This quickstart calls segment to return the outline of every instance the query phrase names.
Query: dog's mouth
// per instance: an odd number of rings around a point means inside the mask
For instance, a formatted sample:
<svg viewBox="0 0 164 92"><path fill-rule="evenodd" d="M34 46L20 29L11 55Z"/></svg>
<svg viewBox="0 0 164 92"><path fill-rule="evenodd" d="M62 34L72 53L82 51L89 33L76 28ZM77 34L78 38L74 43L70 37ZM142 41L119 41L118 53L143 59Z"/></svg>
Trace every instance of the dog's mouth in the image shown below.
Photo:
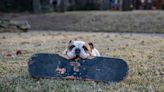
<svg viewBox="0 0 164 92"><path fill-rule="evenodd" d="M83 59L78 55L75 55L77 56L73 59Z"/></svg>
<svg viewBox="0 0 164 92"><path fill-rule="evenodd" d="M72 59L73 60L77 60L84 59L79 56L79 55L75 55L77 56Z"/></svg>

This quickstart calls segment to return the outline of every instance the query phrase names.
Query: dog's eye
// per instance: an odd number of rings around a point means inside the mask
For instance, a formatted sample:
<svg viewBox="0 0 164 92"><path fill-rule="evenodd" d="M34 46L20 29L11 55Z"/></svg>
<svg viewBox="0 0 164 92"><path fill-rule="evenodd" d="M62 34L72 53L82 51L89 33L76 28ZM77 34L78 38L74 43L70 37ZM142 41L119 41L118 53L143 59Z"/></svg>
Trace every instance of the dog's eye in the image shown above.
<svg viewBox="0 0 164 92"><path fill-rule="evenodd" d="M87 47L85 46L81 47L86 51L88 51Z"/></svg>
<svg viewBox="0 0 164 92"><path fill-rule="evenodd" d="M72 50L75 46L76 45L71 45L69 48L69 50Z"/></svg>

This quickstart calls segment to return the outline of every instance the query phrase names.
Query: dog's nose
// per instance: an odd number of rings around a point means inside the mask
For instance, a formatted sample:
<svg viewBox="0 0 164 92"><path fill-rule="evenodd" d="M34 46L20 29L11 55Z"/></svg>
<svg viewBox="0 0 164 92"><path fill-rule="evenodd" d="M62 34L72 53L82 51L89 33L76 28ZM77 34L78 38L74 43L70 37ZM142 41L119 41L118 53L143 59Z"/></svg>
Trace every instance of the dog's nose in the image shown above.
<svg viewBox="0 0 164 92"><path fill-rule="evenodd" d="M80 49L78 48L75 49L75 54L78 55L80 54Z"/></svg>

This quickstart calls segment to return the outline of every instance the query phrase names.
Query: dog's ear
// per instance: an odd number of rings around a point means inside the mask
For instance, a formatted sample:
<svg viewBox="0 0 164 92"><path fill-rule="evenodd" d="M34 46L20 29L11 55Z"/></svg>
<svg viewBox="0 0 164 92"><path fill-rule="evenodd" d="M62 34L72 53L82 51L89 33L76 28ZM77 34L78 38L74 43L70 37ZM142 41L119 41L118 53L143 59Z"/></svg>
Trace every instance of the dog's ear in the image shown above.
<svg viewBox="0 0 164 92"><path fill-rule="evenodd" d="M92 42L90 42L88 43L91 49L94 49L94 46Z"/></svg>
<svg viewBox="0 0 164 92"><path fill-rule="evenodd" d="M73 40L70 40L68 44L69 44L69 45L73 43Z"/></svg>
<svg viewBox="0 0 164 92"><path fill-rule="evenodd" d="M72 39L71 41L70 39L69 44L72 43Z"/></svg>

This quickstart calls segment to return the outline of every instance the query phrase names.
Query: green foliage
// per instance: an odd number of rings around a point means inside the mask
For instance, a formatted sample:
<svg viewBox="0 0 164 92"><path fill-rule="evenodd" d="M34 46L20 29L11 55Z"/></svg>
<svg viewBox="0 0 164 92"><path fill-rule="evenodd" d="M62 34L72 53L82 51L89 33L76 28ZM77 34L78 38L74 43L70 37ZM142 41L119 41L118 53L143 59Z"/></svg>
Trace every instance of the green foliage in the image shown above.
<svg viewBox="0 0 164 92"><path fill-rule="evenodd" d="M3 12L22 12L29 11L33 11L33 0L1 0L0 5L0 11ZM67 10L96 10L96 6L95 2L91 2L84 0L85 1L80 1L76 2L76 4L74 5L70 5L72 6L67 7ZM43 12L49 10L46 8L50 8L49 1L47 0L40 0L42 9Z"/></svg>
<svg viewBox="0 0 164 92"><path fill-rule="evenodd" d="M32 11L32 0L1 0L0 5L0 11L5 12L19 12L28 11Z"/></svg>
<svg viewBox="0 0 164 92"><path fill-rule="evenodd" d="M87 0L85 4L77 3L76 5L68 7L71 8L72 7L76 10L96 10L96 4L93 2L87 2Z"/></svg>

